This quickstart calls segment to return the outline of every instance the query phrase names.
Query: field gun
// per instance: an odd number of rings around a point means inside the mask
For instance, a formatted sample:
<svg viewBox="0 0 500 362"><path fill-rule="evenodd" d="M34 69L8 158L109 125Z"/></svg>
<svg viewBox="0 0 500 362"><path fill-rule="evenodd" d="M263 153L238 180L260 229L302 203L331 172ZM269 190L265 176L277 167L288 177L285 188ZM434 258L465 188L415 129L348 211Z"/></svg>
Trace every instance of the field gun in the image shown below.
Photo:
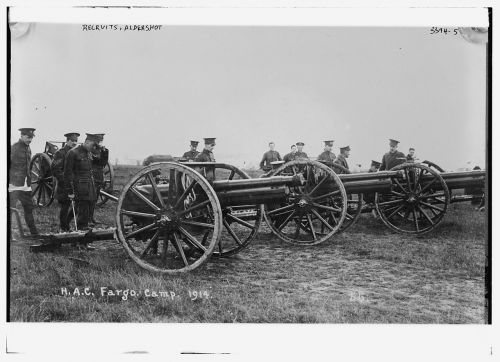
<svg viewBox="0 0 500 362"><path fill-rule="evenodd" d="M452 197L449 190L473 185L484 189L485 171L461 173L441 173L421 164L406 163L388 171L372 173L338 174L331 168L319 162L307 160L294 160L275 168L260 178L251 179L245 172L233 166L221 163L173 162L154 163L138 171L126 184L118 197L107 194L110 199L117 202L115 217L115 227L99 234L102 238L114 236L123 246L132 259L142 267L152 271L168 274L182 273L196 269L212 256L230 256L246 248L256 234L264 217L272 232L283 241L300 245L314 245L324 242L354 223L361 211L362 195L367 192L375 193L375 205L383 222L396 231L410 233L423 233L434 229L440 222Z"/></svg>

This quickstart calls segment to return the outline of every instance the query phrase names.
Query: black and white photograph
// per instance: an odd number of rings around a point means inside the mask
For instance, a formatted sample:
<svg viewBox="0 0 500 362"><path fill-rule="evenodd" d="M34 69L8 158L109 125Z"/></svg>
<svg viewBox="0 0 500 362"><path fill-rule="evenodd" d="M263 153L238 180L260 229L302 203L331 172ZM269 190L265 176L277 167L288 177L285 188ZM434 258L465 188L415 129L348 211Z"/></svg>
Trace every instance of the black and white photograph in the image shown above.
<svg viewBox="0 0 500 362"><path fill-rule="evenodd" d="M337 328L347 325L361 326L432 325L486 326L491 324L491 172L492 162L491 105L491 8L397 10L371 9L254 9L246 14L235 9L213 21L210 10L201 21L177 9L68 9L24 9L15 7L5 8L8 17L7 42L6 183L6 320L15 326L100 325L173 328L179 325L252 326L256 332L275 326ZM232 353L231 345L210 350L195 343L185 352ZM484 356L489 357L491 341L484 340ZM377 20L377 14L384 15L387 23Z"/></svg>

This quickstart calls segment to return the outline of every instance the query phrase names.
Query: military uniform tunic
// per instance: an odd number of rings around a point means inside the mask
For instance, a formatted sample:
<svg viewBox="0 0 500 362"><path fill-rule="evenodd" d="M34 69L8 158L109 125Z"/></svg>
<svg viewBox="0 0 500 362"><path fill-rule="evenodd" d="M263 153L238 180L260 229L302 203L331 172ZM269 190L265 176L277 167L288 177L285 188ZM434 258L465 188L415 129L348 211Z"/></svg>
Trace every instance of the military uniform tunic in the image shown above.
<svg viewBox="0 0 500 362"><path fill-rule="evenodd" d="M9 178L9 195L10 207L15 208L17 200L19 200L23 208L25 221L30 230L30 234L37 234L33 213L34 204L33 206L32 192L30 188L31 184L31 175L30 171L31 153L30 147L20 140L11 146Z"/></svg>
<svg viewBox="0 0 500 362"><path fill-rule="evenodd" d="M304 152L300 151L297 151L295 154L295 159L308 159L308 155Z"/></svg>
<svg viewBox="0 0 500 362"><path fill-rule="evenodd" d="M212 152L207 150L208 149L204 149L201 153L196 156L195 161L196 162L215 162L215 160L214 156Z"/></svg>
<svg viewBox="0 0 500 362"><path fill-rule="evenodd" d="M64 185L68 194L74 194L75 198L77 218L77 225L79 229L86 229L88 226L91 208L91 203L97 199L97 194L93 174L92 155L82 144L70 150L66 156L64 166Z"/></svg>
<svg viewBox="0 0 500 362"><path fill-rule="evenodd" d="M296 153L291 152L287 154L286 154L283 159L285 162L289 162L295 160L296 158Z"/></svg>
<svg viewBox="0 0 500 362"><path fill-rule="evenodd" d="M382 161L381 165L379 170L381 171L385 170L389 170L398 165L404 163L404 159L406 159L406 156L401 152L397 151L393 153L389 152L384 155ZM400 158L402 159L397 159Z"/></svg>
<svg viewBox="0 0 500 362"><path fill-rule="evenodd" d="M62 231L69 231L69 224L73 216L71 210L71 203L68 197L67 189L66 189L64 181L64 169L65 157L72 148L67 144L62 148L55 152L53 158L51 166L53 176L57 179L58 183L56 198L60 205L60 211L59 215L60 223L60 227Z"/></svg>
<svg viewBox="0 0 500 362"><path fill-rule="evenodd" d="M317 160L325 162L326 164L330 164L334 162L336 158L335 154L333 152L329 151L324 151L318 156Z"/></svg>
<svg viewBox="0 0 500 362"><path fill-rule="evenodd" d="M66 154L73 148L66 144L63 148L56 151L53 157L51 168L53 176L57 179L58 183L57 192L56 196L57 200L61 202L67 200L69 200L67 196L67 190L64 183L64 163Z"/></svg>
<svg viewBox="0 0 500 362"><path fill-rule="evenodd" d="M183 154L182 158L186 159L190 161L194 161L196 157L201 153L197 151L188 151Z"/></svg>
<svg viewBox="0 0 500 362"><path fill-rule="evenodd" d="M197 162L215 162L215 160L214 156L212 152L207 150L208 149L203 149L203 151L198 155L196 157L194 161ZM213 182L215 179L215 171L214 167L203 167L199 169L197 169L209 182Z"/></svg>
<svg viewBox="0 0 500 362"><path fill-rule="evenodd" d="M272 150L268 150L270 151L265 152L260 163L260 168L265 171L268 171L272 169L271 161L272 162L277 161L281 161L282 159L280 155L277 151Z"/></svg>
<svg viewBox="0 0 500 362"><path fill-rule="evenodd" d="M342 170L343 171L338 172L336 172L342 174L346 173L350 173L349 168L346 157L342 154L339 154L335 160L334 163L342 166L347 170L347 172Z"/></svg>

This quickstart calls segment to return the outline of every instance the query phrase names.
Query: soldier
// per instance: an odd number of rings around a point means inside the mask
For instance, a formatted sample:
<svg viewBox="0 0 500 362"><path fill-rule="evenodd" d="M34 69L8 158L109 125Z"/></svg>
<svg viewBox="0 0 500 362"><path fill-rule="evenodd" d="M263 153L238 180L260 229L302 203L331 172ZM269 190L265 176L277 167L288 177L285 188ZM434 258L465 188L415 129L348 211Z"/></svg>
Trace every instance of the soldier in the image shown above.
<svg viewBox="0 0 500 362"><path fill-rule="evenodd" d="M64 186L64 169L65 157L68 152L77 145L79 133L74 132L63 135L66 137L66 143L64 147L55 152L51 165L52 174L57 179L58 183L56 196L57 200L60 205L60 211L59 215L60 223L60 229L62 232L66 232L70 231L69 223L72 218L71 203L68 197L67 190Z"/></svg>
<svg viewBox="0 0 500 362"><path fill-rule="evenodd" d="M377 172L379 169L381 165L381 163L377 161L372 160L371 163L370 169L367 171L370 173Z"/></svg>
<svg viewBox="0 0 500 362"><path fill-rule="evenodd" d="M202 152L196 156L195 161L196 162L215 162L215 158L214 157L213 152L212 152L216 144L215 142L215 138L204 138L205 147L204 148Z"/></svg>
<svg viewBox="0 0 500 362"><path fill-rule="evenodd" d="M414 162L415 160L415 149L413 148L409 148L409 153L406 157L406 160L410 162Z"/></svg>
<svg viewBox="0 0 500 362"><path fill-rule="evenodd" d="M205 147L201 153L197 155L194 161L197 162L215 162L214 156L212 152L216 144L215 142L215 138L204 138ZM204 167L199 169L199 172L207 178L207 180L211 181L215 180L215 169L212 167Z"/></svg>
<svg viewBox="0 0 500 362"><path fill-rule="evenodd" d="M77 219L77 228L80 230L88 230L91 205L97 198L96 188L92 171L92 153L95 149L97 144L102 138L96 135L87 133L85 143L72 149L67 153L64 164L64 186L70 200L75 202L76 215Z"/></svg>
<svg viewBox="0 0 500 362"><path fill-rule="evenodd" d="M198 141L192 141L194 140L190 141L190 151L185 152L182 157L184 159L185 159L189 161L194 161L196 157L197 156L201 153L197 151L197 147L199 143Z"/></svg>
<svg viewBox="0 0 500 362"><path fill-rule="evenodd" d="M363 194L363 198L367 204L371 204L372 207L374 207L373 205L375 198L375 193L371 192L369 192ZM370 170L369 168L368 173L370 173L377 172L381 165L381 163L377 161L372 160L371 163ZM376 217L376 213L374 209L372 209L372 214L375 218Z"/></svg>
<svg viewBox="0 0 500 362"><path fill-rule="evenodd" d="M39 235L34 221L33 210L34 206L32 197L30 168L31 154L30 144L34 136L35 128L20 128L21 135L19 141L15 143L11 146L10 155L9 190L10 207L15 207L17 199L20 201L24 211L24 218L32 236Z"/></svg>
<svg viewBox="0 0 500 362"><path fill-rule="evenodd" d="M100 134L94 134L98 137L98 141L96 145L95 149L92 153L92 168L94 180L96 188L96 200L91 204L90 219L92 225L97 223L94 218L95 206L101 190L104 186L104 168L107 164L109 159L109 150L102 145L104 134L102 133Z"/></svg>
<svg viewBox="0 0 500 362"><path fill-rule="evenodd" d="M330 140L328 141L324 141L325 145L324 148L324 152L323 152L318 156L317 161L319 161L331 166L331 164L335 161L336 157L334 153L332 152L331 152L333 145L334 140Z"/></svg>
<svg viewBox="0 0 500 362"><path fill-rule="evenodd" d="M302 142L297 142L296 144L298 149L295 155L295 159L308 159L308 155L304 152L302 151L305 144Z"/></svg>
<svg viewBox="0 0 500 362"><path fill-rule="evenodd" d="M406 156L401 152L397 151L399 141L393 139L389 139L390 149L388 153L384 154L380 168L380 171L389 170L398 165L405 162Z"/></svg>
<svg viewBox="0 0 500 362"><path fill-rule="evenodd" d="M343 173L350 173L348 164L346 159L349 157L350 153L350 146L340 147L340 153L335 160L334 163L344 167L347 171L343 170L337 173L345 174Z"/></svg>
<svg viewBox="0 0 500 362"><path fill-rule="evenodd" d="M279 153L280 152L275 151L275 146L274 142L269 142L269 151L265 152L260 163L260 168L265 172L269 171L273 168L272 167L271 163L275 161L281 161L282 159Z"/></svg>
<svg viewBox="0 0 500 362"><path fill-rule="evenodd" d="M297 147L294 143L292 146L291 144L291 152L285 155L283 159L285 162L289 162L294 160L296 159Z"/></svg>

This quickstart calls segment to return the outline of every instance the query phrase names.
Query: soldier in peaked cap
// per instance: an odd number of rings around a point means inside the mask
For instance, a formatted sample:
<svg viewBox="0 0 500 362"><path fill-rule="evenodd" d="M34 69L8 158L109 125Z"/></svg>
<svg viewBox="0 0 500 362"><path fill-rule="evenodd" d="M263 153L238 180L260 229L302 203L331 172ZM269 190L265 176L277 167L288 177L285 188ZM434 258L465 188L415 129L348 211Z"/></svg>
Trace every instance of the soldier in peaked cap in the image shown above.
<svg viewBox="0 0 500 362"><path fill-rule="evenodd" d="M265 172L269 171L273 168L272 166L272 162L279 161L283 160L282 159L279 153L280 152L275 151L275 143L273 142L269 142L269 151L265 152L260 163L260 168Z"/></svg>
<svg viewBox="0 0 500 362"><path fill-rule="evenodd" d="M182 157L183 159L187 159L189 161L194 161L196 157L197 156L201 153L197 151L197 147L199 143L200 142L191 140L190 143L190 151L185 152Z"/></svg>
<svg viewBox="0 0 500 362"><path fill-rule="evenodd" d="M401 152L397 150L398 145L399 141L393 139L389 139L389 143L390 149L388 153L384 154L380 167L380 171L389 170L398 165L402 163L406 160L406 156Z"/></svg>
<svg viewBox="0 0 500 362"><path fill-rule="evenodd" d="M197 162L215 162L214 156L212 152L215 146L215 138L204 138L205 145L203 151L197 155L194 161ZM203 175L204 175L207 180L211 181L215 180L215 171L214 167L203 167L198 169L197 170Z"/></svg>
<svg viewBox="0 0 500 362"><path fill-rule="evenodd" d="M297 147L294 143L292 146L291 144L291 152L287 154L283 157L283 159L285 162L289 162L294 160L296 159Z"/></svg>
<svg viewBox="0 0 500 362"><path fill-rule="evenodd" d="M215 162L215 159L213 154L213 150L216 144L215 142L215 138L204 138L204 142L205 144L204 148L202 152L196 156L195 161L196 162Z"/></svg>
<svg viewBox="0 0 500 362"><path fill-rule="evenodd" d="M59 213L60 227L61 231L66 232L70 230L69 224L73 216L71 209L71 202L68 197L67 190L64 186L64 168L65 158L68 152L77 145L79 133L75 132L71 132L64 135L66 138L66 142L63 148L60 149L55 152L51 165L51 170L53 175L57 180L58 184L56 198L60 206L60 215Z"/></svg>
<svg viewBox="0 0 500 362"><path fill-rule="evenodd" d="M91 205L90 216L90 223L95 224L96 222L94 218L95 206L100 193L100 190L104 188L104 169L108 163L109 157L109 150L102 145L103 140L105 133L94 134L99 138L95 148L92 152L92 168L94 180L96 188L96 198Z"/></svg>
<svg viewBox="0 0 500 362"><path fill-rule="evenodd" d="M19 130L21 133L19 141L12 145L10 151L9 190L8 188L9 195L10 207L14 208L18 199L20 201L24 211L24 218L32 236L38 234L33 215L33 210L34 206L32 197L30 165L31 159L31 153L30 144L34 136L35 128L20 128Z"/></svg>
<svg viewBox="0 0 500 362"><path fill-rule="evenodd" d="M327 140L329 141L324 141L324 152L323 152L318 156L317 161L323 162L327 165L331 166L335 160L336 158L335 153L331 152L333 145L334 140Z"/></svg>
<svg viewBox="0 0 500 362"><path fill-rule="evenodd" d="M304 152L302 151L305 144L302 142L297 142L296 144L298 149L295 155L295 159L308 159L308 155Z"/></svg>
<svg viewBox="0 0 500 362"><path fill-rule="evenodd" d="M96 188L93 173L93 161L92 152L94 152L97 144L102 140L102 136L87 133L85 142L69 151L66 156L64 166L64 186L70 200L74 200L76 205L77 226L79 230L88 230L90 213L92 204L97 198Z"/></svg>
<svg viewBox="0 0 500 362"><path fill-rule="evenodd" d="M377 161L372 160L371 163L370 169L367 171L370 173L377 172L379 169L381 165L381 163Z"/></svg>
<svg viewBox="0 0 500 362"><path fill-rule="evenodd" d="M340 147L340 153L337 157L334 162L334 164L337 164L345 168L347 170L342 170L338 173L344 174L345 173L350 173L349 168L347 161L348 156L349 158L350 152L350 146L343 146L345 147Z"/></svg>

